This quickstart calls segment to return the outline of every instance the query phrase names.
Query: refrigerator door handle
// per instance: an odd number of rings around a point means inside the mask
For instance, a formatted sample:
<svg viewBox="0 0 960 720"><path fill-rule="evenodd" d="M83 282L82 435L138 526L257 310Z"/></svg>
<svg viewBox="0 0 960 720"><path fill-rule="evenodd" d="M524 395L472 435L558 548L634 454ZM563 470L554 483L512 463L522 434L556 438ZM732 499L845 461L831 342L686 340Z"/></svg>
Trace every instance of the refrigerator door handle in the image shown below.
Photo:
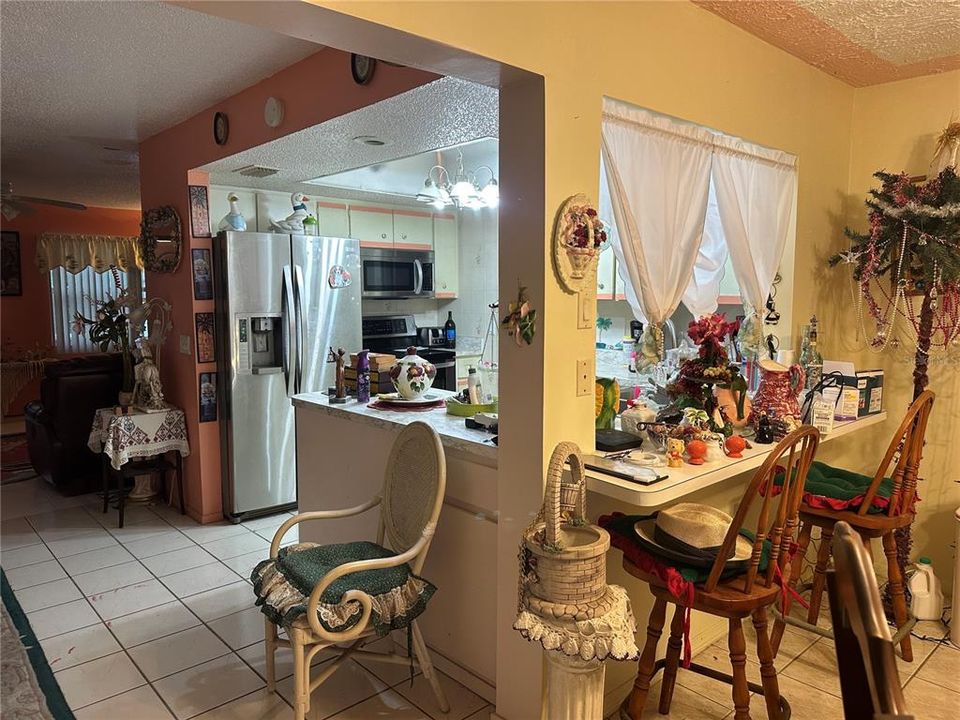
<svg viewBox="0 0 960 720"><path fill-rule="evenodd" d="M283 350L284 358L284 371L288 397L292 397L296 392L294 383L296 376L293 365L296 350L291 347L296 341L295 314L293 284L290 265L285 265L283 269L282 286L282 310L283 334L285 338Z"/></svg>
<svg viewBox="0 0 960 720"><path fill-rule="evenodd" d="M422 262L418 259L414 259L415 279L414 294L419 295L422 293L424 276Z"/></svg>
<svg viewBox="0 0 960 720"><path fill-rule="evenodd" d="M296 377L295 384L297 393L302 392L304 365L303 354L304 350L303 311L303 293L304 283L301 265L294 265L294 298L296 341Z"/></svg>

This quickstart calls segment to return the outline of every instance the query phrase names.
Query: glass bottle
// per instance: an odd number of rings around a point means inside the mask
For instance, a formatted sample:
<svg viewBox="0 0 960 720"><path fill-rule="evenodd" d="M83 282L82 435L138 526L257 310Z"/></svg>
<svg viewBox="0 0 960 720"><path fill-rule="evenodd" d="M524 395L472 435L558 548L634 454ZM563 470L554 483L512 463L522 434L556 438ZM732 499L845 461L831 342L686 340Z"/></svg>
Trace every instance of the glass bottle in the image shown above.
<svg viewBox="0 0 960 720"><path fill-rule="evenodd" d="M818 320L814 314L804 333L799 361L806 374L806 389L811 390L819 383L822 375L823 359L818 347Z"/></svg>
<svg viewBox="0 0 960 720"><path fill-rule="evenodd" d="M452 317L452 311L448 311L448 317L444 325L444 333L445 347L450 348L455 348L456 344L456 325Z"/></svg>

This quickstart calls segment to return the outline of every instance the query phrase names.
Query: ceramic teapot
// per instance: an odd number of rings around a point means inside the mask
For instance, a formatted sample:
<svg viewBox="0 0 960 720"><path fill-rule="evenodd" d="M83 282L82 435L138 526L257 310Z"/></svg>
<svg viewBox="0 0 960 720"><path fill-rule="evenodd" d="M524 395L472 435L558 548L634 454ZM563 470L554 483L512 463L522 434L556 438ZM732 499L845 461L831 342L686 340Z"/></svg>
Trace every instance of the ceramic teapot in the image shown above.
<svg viewBox="0 0 960 720"><path fill-rule="evenodd" d="M801 413L797 397L805 382L805 373L800 365L794 364L788 367L772 360L762 360L758 363L761 376L759 387L754 397L749 420L751 425L756 426L759 416L772 408L778 418L791 417L800 419Z"/></svg>
<svg viewBox="0 0 960 720"><path fill-rule="evenodd" d="M390 378L395 389L404 400L421 400L431 386L436 374L436 369L433 364L416 354L416 347L407 347L407 353L390 371Z"/></svg>

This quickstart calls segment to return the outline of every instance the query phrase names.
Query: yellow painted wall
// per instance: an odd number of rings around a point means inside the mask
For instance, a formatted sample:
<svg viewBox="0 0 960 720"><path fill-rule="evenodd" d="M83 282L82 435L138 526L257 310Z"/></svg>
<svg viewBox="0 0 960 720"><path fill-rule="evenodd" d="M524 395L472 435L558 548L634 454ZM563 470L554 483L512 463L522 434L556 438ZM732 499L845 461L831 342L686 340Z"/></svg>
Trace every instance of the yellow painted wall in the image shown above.
<svg viewBox="0 0 960 720"><path fill-rule="evenodd" d="M892 172L906 171L911 176L926 174L935 146L935 139L951 119L960 119L960 71L856 89L851 127L850 169L845 214L847 224L863 231L867 222L863 202L868 189L878 184L871 174L880 168ZM922 499L914 525L914 556L929 555L946 590L953 580L953 556L954 513L960 504L960 367L934 363L929 373L930 388L938 394L928 429L919 490ZM912 399L912 354L899 358L873 354L863 349L864 343L855 337L856 318L850 303L826 302L824 306L827 348L837 356L856 355L860 367L879 367L885 369L885 403L891 417L887 422L863 434L863 446L825 452L823 458L866 472L872 472L905 408ZM824 278L823 287L839 292L839 297L849 298L849 273L840 268ZM837 238L836 247L843 247L844 240Z"/></svg>

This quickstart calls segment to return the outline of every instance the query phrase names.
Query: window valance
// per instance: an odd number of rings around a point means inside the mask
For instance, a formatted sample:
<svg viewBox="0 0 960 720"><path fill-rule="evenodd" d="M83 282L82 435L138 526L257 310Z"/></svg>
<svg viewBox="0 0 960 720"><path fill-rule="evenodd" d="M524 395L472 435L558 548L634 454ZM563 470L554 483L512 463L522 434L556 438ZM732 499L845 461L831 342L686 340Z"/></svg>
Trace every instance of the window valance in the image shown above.
<svg viewBox="0 0 960 720"><path fill-rule="evenodd" d="M36 264L40 272L46 272L57 267L63 267L67 272L78 273L88 266L98 273L106 272L112 265L124 272L144 268L137 236L118 236L77 234L43 233L37 243Z"/></svg>

